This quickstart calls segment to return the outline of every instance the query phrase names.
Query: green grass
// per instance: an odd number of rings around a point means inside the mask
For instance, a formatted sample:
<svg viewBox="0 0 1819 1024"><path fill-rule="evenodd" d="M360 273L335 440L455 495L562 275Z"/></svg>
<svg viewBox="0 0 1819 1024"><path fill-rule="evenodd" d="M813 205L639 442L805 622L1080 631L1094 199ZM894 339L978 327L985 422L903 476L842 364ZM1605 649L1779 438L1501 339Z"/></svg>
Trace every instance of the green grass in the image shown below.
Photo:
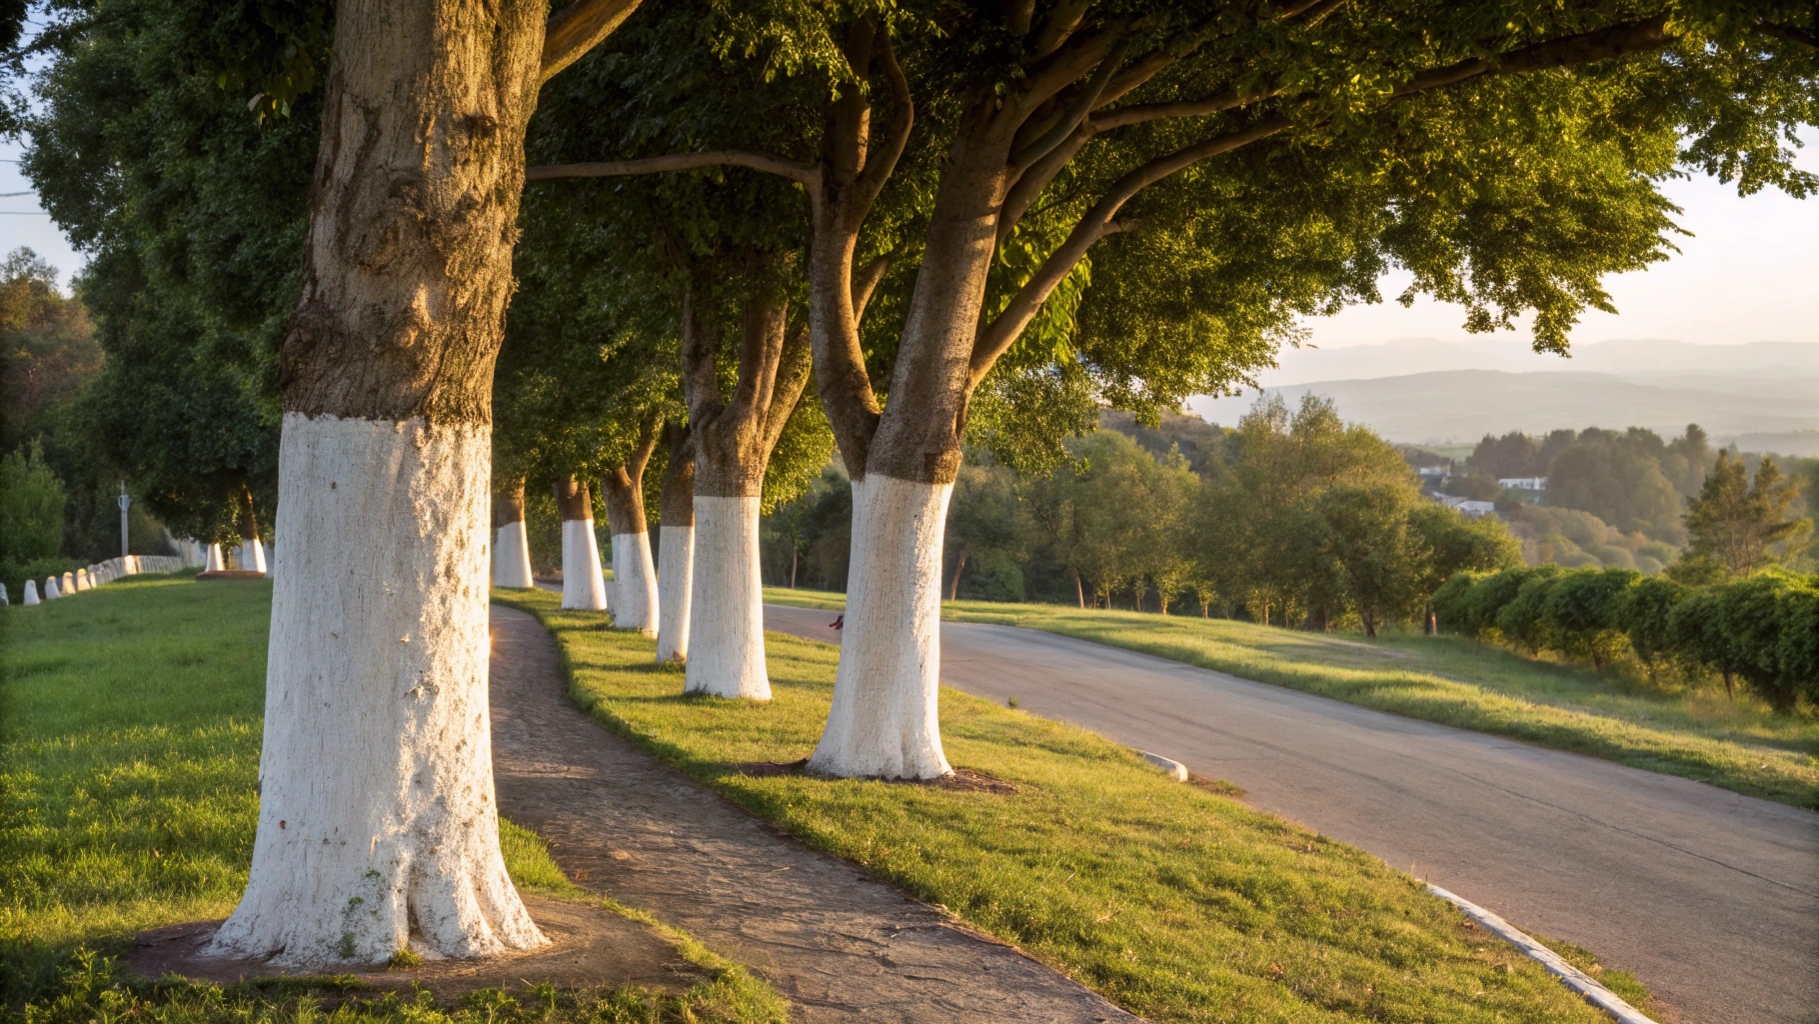
<svg viewBox="0 0 1819 1024"><path fill-rule="evenodd" d="M1580 666L1534 660L1455 636L1388 635L1373 641L1225 620L1027 604L948 602L942 606L945 619L1022 626L1132 650L1412 717L1604 758L1649 770L1697 779L1741 793L1808 808L1819 806L1819 718L1776 714L1760 701L1705 691L1661 692ZM767 601L829 609L842 608L845 595L767 587Z"/></svg>
<svg viewBox="0 0 1819 1024"><path fill-rule="evenodd" d="M782 1021L786 1006L769 988L678 931L660 928L709 979L677 997L633 988L565 993L538 986L519 993L485 992L453 1008L436 1008L431 997L346 998L347 981L326 979L222 988L151 982L117 975L112 962L136 931L174 922L226 916L245 884L257 812L256 786L271 587L264 581L195 582L185 577L139 577L61 601L0 612L5 650L0 651L0 1019L24 1012L33 1024L65 1024L134 1016L164 1023L335 1020L486 1024L679 1020ZM557 898L586 899L650 924L648 916L587 895L566 880L535 833L502 821L502 843L508 868L521 888ZM321 996L339 993L339 1005L323 1010Z"/></svg>
<svg viewBox="0 0 1819 1024"><path fill-rule="evenodd" d="M737 763L795 761L810 753L826 718L838 650L775 633L766 637L774 700L757 704L681 695L682 673L654 665L653 641L607 628L602 614L560 611L556 594L500 590L494 599L537 614L558 639L576 698L603 723L810 845L830 851L998 936L1152 1021L1600 1021L1604 1019L1528 959L1476 928L1410 878L1362 852L1203 789L1172 783L1127 749L1089 732L945 689L941 697L941 729L951 762L1014 783L1015 795L870 781L739 774Z"/></svg>

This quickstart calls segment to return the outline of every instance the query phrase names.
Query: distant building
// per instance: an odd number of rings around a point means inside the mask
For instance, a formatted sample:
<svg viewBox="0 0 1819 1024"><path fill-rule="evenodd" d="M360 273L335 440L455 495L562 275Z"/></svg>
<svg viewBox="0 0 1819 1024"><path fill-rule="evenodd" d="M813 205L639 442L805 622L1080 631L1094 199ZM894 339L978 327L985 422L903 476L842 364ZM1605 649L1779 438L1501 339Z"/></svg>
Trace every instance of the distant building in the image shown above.
<svg viewBox="0 0 1819 1024"><path fill-rule="evenodd" d="M1495 513L1495 507L1494 502L1468 499L1452 495L1440 494L1434 494L1435 500L1449 508L1453 508L1469 518L1477 518Z"/></svg>
<svg viewBox="0 0 1819 1024"><path fill-rule="evenodd" d="M1429 479L1433 478L1444 479L1450 476L1450 471L1447 467L1433 466L1428 467L1422 467L1417 470L1418 476L1424 479Z"/></svg>
<svg viewBox="0 0 1819 1024"><path fill-rule="evenodd" d="M1499 486L1505 489L1541 492L1546 490L1547 477L1528 477L1526 478L1501 478L1497 481Z"/></svg>

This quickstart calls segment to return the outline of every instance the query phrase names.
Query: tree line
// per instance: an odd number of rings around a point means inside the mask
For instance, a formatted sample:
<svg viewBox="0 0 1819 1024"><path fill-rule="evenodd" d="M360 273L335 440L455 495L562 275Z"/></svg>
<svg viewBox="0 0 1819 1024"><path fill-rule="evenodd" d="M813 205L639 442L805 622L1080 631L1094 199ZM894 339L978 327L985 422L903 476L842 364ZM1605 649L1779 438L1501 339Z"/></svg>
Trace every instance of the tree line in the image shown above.
<svg viewBox="0 0 1819 1024"><path fill-rule="evenodd" d="M1047 473L1019 472L984 453L960 471L948 514L943 589L948 598L1066 601L1077 605L1243 617L1260 622L1319 629L1357 628L1372 636L1384 625L1423 622L1428 596L1456 571L1497 569L1520 563L1519 545L1497 518L1470 519L1424 497L1400 452L1366 427L1344 424L1330 401L1309 394L1292 413L1279 397L1262 401L1232 429L1221 429L1189 416L1172 415L1150 427L1111 414L1100 431L1066 444L1067 459ZM846 538L838 488L829 482L767 520L768 572L772 582L844 586Z"/></svg>
<svg viewBox="0 0 1819 1024"><path fill-rule="evenodd" d="M51 7L53 22L0 70L28 76L38 103L0 103L0 128L30 136L24 164L46 207L91 260L79 287L108 358L94 436L173 528L273 530L278 546L259 825L246 895L213 950L303 964L386 960L412 936L443 955L480 956L539 942L499 860L485 730L487 532L521 537L526 490L554 484L570 605L604 605L592 520L598 492L615 560L614 621L673 643L693 615L686 688L758 700L767 694L758 606L759 522L774 466L799 487L837 449L850 503L849 626L813 771L847 777L932 778L948 773L937 716L944 515L970 446L1018 473L1057 465L1107 405L1145 416L1245 383L1306 316L1378 299L1377 280L1395 266L1485 332L1528 318L1537 348L1562 351L1582 310L1609 306L1599 280L1667 258L1673 223L1658 182L1684 169L1803 195L1814 186L1784 142L1812 120L1811 12L1786 3L1466 7L1395 3L1030 2L750 3L579 0L563 6L291 0L227 7L195 0L95 0ZM1234 443L1233 476L1278 463L1298 470L1214 487L1249 545L1285 544L1293 520L1327 539L1292 551L1299 570L1247 548L1214 560L1213 586L1266 617L1395 617L1413 605L1428 537L1398 484L1279 425ZM1196 570L1149 520L1094 534L1095 489L1141 486L1174 523L1190 481L1176 465L1106 457L1102 476L1055 474L1054 527L1082 595L1192 584ZM386 778L434 779L431 799L372 788ZM665 566L685 576L655 578L649 489ZM13 5L0 41L15 39L25 7ZM380 836L373 844L314 842L329 835Z"/></svg>

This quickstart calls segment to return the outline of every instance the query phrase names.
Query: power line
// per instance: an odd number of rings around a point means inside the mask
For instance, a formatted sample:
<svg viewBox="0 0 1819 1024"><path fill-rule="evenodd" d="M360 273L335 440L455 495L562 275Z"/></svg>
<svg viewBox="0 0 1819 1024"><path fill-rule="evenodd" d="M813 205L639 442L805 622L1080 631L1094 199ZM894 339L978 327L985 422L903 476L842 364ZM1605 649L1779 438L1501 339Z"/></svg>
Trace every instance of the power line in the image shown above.
<svg viewBox="0 0 1819 1024"><path fill-rule="evenodd" d="M35 194L35 191L27 191L8 193L0 193L0 198L20 197Z"/></svg>
<svg viewBox="0 0 1819 1024"><path fill-rule="evenodd" d="M0 215L22 215L45 216L49 216L48 211L0 211Z"/></svg>

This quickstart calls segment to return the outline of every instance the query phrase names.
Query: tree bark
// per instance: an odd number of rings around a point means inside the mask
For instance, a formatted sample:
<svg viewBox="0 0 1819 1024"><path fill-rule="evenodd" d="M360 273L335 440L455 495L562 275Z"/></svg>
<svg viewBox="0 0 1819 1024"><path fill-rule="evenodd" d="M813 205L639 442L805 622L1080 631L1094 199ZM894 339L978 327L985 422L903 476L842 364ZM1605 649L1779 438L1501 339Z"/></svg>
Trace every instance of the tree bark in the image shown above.
<svg viewBox="0 0 1819 1024"><path fill-rule="evenodd" d="M613 612L616 627L656 635L659 614L657 582L649 538L643 490L644 471L655 448L661 424L654 422L646 426L631 457L604 475L603 488L613 555L614 581Z"/></svg>
<svg viewBox="0 0 1819 1024"><path fill-rule="evenodd" d="M737 381L731 399L722 400L718 367L720 333L703 319L706 285L701 279L691 280L683 312L683 382L696 449L695 502L699 562L689 597L697 639L686 671L685 692L766 701L771 695L763 636L762 584L759 539L759 510L765 467L810 377L810 350L807 332L787 330L787 299L771 266L757 266L738 331Z"/></svg>
<svg viewBox="0 0 1819 1024"><path fill-rule="evenodd" d="M554 486L561 526L563 576L563 595L561 605L563 609L602 611L608 610L609 603L600 560L592 510L592 497L585 482L571 474L557 480Z"/></svg>
<svg viewBox="0 0 1819 1024"><path fill-rule="evenodd" d="M950 590L949 600L957 600L957 592L967 559L966 553L962 551L959 556L952 579Z"/></svg>
<svg viewBox="0 0 1819 1024"><path fill-rule="evenodd" d="M1086 609L1083 584L1080 574L1077 571L1072 574L1076 585L1077 601L1079 608Z"/></svg>
<svg viewBox="0 0 1819 1024"><path fill-rule="evenodd" d="M504 588L532 588L534 584L529 557L525 518L525 480L519 476L494 496L493 516L496 538L494 553L494 586Z"/></svg>
<svg viewBox="0 0 1819 1024"><path fill-rule="evenodd" d="M685 662L688 658L691 622L690 595L694 565L695 516L693 501L695 462L692 432L685 424L669 424L665 430L668 457L660 498L660 535L658 569L659 609L658 639L656 656L658 663Z"/></svg>

